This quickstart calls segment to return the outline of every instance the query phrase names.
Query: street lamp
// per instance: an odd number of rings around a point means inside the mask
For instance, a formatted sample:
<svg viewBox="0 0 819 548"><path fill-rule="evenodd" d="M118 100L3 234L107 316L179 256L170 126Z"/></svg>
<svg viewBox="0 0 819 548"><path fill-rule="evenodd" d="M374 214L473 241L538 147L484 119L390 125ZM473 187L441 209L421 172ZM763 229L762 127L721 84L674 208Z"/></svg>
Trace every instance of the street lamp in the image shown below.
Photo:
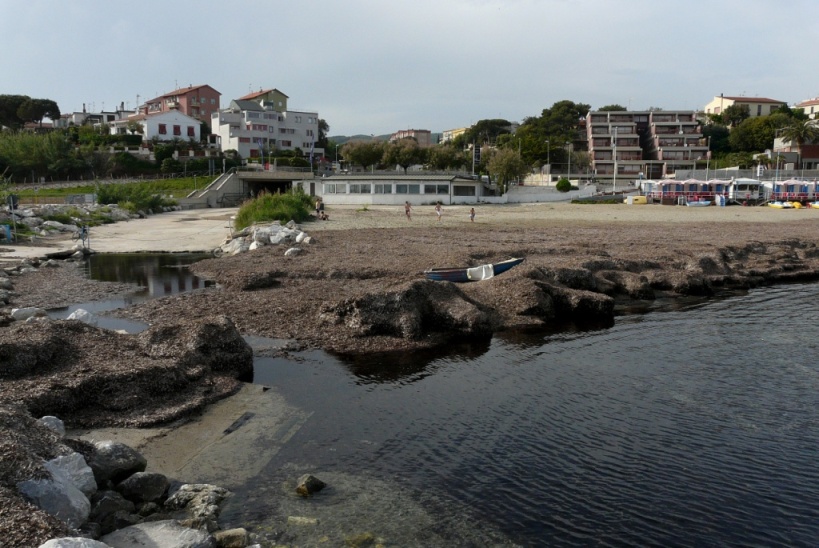
<svg viewBox="0 0 819 548"><path fill-rule="evenodd" d="M707 183L709 175L710 159L711 154L710 151L710 142L711 138L709 135L707 138L707 152L706 159L707 157L706 168L706 177L705 179Z"/></svg>
<svg viewBox="0 0 819 548"><path fill-rule="evenodd" d="M547 145L547 172L549 175L550 183L551 181L551 175L550 154L550 142L548 139L545 141Z"/></svg>
<svg viewBox="0 0 819 548"><path fill-rule="evenodd" d="M612 195L616 194L616 190L617 164L617 154L616 150L617 142L617 136L618 128L615 126L614 130L613 149L614 170L613 179L613 186Z"/></svg>
<svg viewBox="0 0 819 548"><path fill-rule="evenodd" d="M573 146L571 142L567 144L568 150L568 161L567 176L567 180L569 180L570 182L571 172L571 155L573 147Z"/></svg>

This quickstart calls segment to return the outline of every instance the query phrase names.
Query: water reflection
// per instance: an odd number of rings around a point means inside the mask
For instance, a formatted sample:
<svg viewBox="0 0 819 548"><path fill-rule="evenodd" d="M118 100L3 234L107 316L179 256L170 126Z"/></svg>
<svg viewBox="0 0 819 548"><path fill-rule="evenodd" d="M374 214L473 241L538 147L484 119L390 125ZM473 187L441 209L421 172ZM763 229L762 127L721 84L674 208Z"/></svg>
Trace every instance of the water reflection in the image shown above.
<svg viewBox="0 0 819 548"><path fill-rule="evenodd" d="M119 298L79 303L69 306L48 310L49 316L55 319L65 319L78 309L83 309L97 316L97 325L106 329L121 330L131 333L137 333L147 328L147 324L130 320L100 316L101 313L123 308L152 299L186 292L211 286L215 283L197 276L188 269L188 265L211 256L210 254L194 253L163 254L153 253L151 254L97 254L89 256L84 265L83 270L88 278L99 281L133 283L141 288Z"/></svg>
<svg viewBox="0 0 819 548"><path fill-rule="evenodd" d="M210 258L211 254L178 253L163 253L161 254L100 254L92 255L88 258L86 268L89 277L94 280L133 283L145 288L142 293L154 298L196 290L213 285L213 283L190 272L188 265L206 258Z"/></svg>
<svg viewBox="0 0 819 548"><path fill-rule="evenodd" d="M381 383L395 383L406 384L418 381L435 373L436 364L466 362L477 358L486 353L491 345L491 339L480 341L473 341L450 344L443 348L430 349L410 352L402 351L389 352L367 355L335 355L336 359L355 377L358 384Z"/></svg>

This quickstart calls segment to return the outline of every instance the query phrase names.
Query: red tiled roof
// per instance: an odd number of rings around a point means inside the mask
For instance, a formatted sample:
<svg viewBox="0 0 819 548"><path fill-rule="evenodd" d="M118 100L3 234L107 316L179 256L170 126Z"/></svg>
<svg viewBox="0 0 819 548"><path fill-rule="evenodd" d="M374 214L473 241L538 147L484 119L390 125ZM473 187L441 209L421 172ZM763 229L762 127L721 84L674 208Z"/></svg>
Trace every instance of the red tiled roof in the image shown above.
<svg viewBox="0 0 819 548"><path fill-rule="evenodd" d="M275 88L272 88L264 90L260 90L257 92L253 92L244 96L239 98L238 100L252 100L269 93L275 91L281 92ZM286 95L282 93L283 96L287 97Z"/></svg>
<svg viewBox="0 0 819 548"><path fill-rule="evenodd" d="M216 90L208 85L198 85L194 86L190 86L172 91L159 96L148 101L145 103L150 103L158 101L163 98L178 95L183 95L191 91L201 88L206 87L210 87L217 93L221 95L221 93Z"/></svg>
<svg viewBox="0 0 819 548"><path fill-rule="evenodd" d="M810 106L819 104L819 98L814 98L806 100L805 100L801 102L796 105L797 107Z"/></svg>
<svg viewBox="0 0 819 548"><path fill-rule="evenodd" d="M760 103L767 103L788 104L784 101L776 100L768 98L738 96L740 97L725 96L724 98L737 102Z"/></svg>

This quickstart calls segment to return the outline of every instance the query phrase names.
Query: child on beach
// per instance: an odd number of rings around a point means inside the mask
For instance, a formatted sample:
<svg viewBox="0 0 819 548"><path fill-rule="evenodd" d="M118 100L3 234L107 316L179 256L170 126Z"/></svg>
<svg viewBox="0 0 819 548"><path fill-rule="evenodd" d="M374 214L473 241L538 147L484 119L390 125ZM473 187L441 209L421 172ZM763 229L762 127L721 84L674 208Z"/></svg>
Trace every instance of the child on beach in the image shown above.
<svg viewBox="0 0 819 548"><path fill-rule="evenodd" d="M475 210L473 206L470 210L470 214L469 214L471 223L472 222L474 222L475 214Z"/></svg>
<svg viewBox="0 0 819 548"><path fill-rule="evenodd" d="M437 215L437 221L439 222L441 221L442 211L442 207L440 202L438 202L435 206L435 211Z"/></svg>
<svg viewBox="0 0 819 548"><path fill-rule="evenodd" d="M410 204L407 200L405 203L405 214L408 220L411 220L411 211L412 209Z"/></svg>

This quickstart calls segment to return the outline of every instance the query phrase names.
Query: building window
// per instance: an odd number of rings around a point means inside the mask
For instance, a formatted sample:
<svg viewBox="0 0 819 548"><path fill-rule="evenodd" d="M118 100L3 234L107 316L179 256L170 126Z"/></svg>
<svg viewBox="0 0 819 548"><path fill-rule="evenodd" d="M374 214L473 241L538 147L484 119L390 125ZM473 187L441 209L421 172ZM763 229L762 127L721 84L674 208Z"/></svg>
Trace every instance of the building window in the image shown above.
<svg viewBox="0 0 819 548"><path fill-rule="evenodd" d="M287 141L284 140L280 141L281 146L286 147L291 147L292 145L292 141L286 140Z"/></svg>
<svg viewBox="0 0 819 548"><path fill-rule="evenodd" d="M211 98L211 100L210 100L212 105L215 105L216 103L216 102L215 98Z"/></svg>
<svg viewBox="0 0 819 548"><path fill-rule="evenodd" d="M757 105L757 116L761 116L762 112L762 105Z"/></svg>
<svg viewBox="0 0 819 548"><path fill-rule="evenodd" d="M447 185L443 185L426 184L424 187L424 194L440 194L447 195L449 190Z"/></svg>
<svg viewBox="0 0 819 548"><path fill-rule="evenodd" d="M268 127L269 133L275 133L275 128L274 126L270 126Z"/></svg>
<svg viewBox="0 0 819 548"><path fill-rule="evenodd" d="M476 196L476 186L457 185L453 185L453 196Z"/></svg>
<svg viewBox="0 0 819 548"><path fill-rule="evenodd" d="M420 184L396 184L396 194L420 194Z"/></svg>
<svg viewBox="0 0 819 548"><path fill-rule="evenodd" d="M314 134L312 129L308 129L307 131L306 129L306 135L309 136L313 136Z"/></svg>
<svg viewBox="0 0 819 548"><path fill-rule="evenodd" d="M158 129L158 133L163 135L167 134L167 129L166 124L159 124Z"/></svg>
<svg viewBox="0 0 819 548"><path fill-rule="evenodd" d="M324 185L324 192L327 194L346 194L346 184L340 183L328 183Z"/></svg>
<svg viewBox="0 0 819 548"><path fill-rule="evenodd" d="M349 194L371 194L371 183L351 183L349 186Z"/></svg>
<svg viewBox="0 0 819 548"><path fill-rule="evenodd" d="M248 112L247 114L247 118L252 119L256 119L260 118L260 113L256 112Z"/></svg>
<svg viewBox="0 0 819 548"><path fill-rule="evenodd" d="M267 131L268 126L263 124L252 124L252 130L255 131Z"/></svg>
<svg viewBox="0 0 819 548"><path fill-rule="evenodd" d="M301 116L298 116L298 115L294 117L294 120L296 123L300 123L301 121Z"/></svg>
<svg viewBox="0 0 819 548"><path fill-rule="evenodd" d="M190 137L195 137L195 128L192 126L188 126L187 129L187 136Z"/></svg>
<svg viewBox="0 0 819 548"><path fill-rule="evenodd" d="M374 194L392 194L392 184L374 184Z"/></svg>
<svg viewBox="0 0 819 548"><path fill-rule="evenodd" d="M179 125L174 125L173 128L173 135L177 136L181 136L181 126Z"/></svg>
<svg viewBox="0 0 819 548"><path fill-rule="evenodd" d="M240 137L239 140L240 143L250 143L250 138L248 137Z"/></svg>

